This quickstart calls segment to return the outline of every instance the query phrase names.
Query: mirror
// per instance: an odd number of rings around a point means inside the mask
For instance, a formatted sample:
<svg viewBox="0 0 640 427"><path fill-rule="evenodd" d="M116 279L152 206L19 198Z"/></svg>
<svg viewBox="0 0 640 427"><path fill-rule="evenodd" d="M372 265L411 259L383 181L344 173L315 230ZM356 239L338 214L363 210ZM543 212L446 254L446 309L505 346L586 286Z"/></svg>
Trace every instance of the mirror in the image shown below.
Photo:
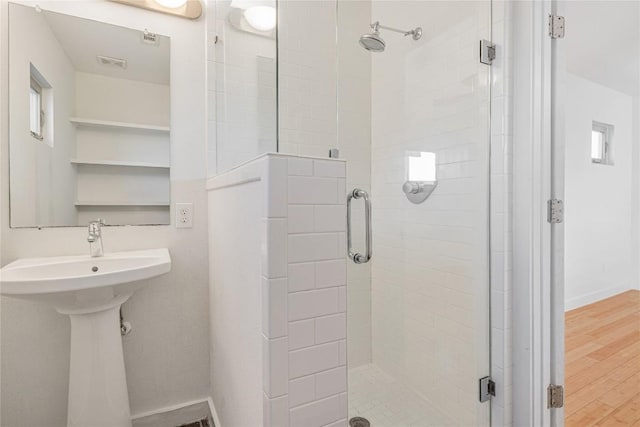
<svg viewBox="0 0 640 427"><path fill-rule="evenodd" d="M83 226L98 218L104 218L109 225L170 224L170 41L168 37L16 4L9 4L10 199L11 227Z"/></svg>

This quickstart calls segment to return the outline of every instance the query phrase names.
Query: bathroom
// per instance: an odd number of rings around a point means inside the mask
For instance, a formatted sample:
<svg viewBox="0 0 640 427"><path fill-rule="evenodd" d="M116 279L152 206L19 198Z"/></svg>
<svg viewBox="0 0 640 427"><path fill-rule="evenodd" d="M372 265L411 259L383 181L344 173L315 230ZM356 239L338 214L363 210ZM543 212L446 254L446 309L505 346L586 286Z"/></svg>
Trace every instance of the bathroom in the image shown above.
<svg viewBox="0 0 640 427"><path fill-rule="evenodd" d="M562 222L547 218L547 200L563 198L556 153L563 116L557 106L562 42L587 43L557 36L549 16L576 15L559 1L251 0L0 0L0 294L0 426L84 426L351 427L564 425L564 413L549 390L564 383L562 347L553 344L564 338L559 272L566 259L558 255Z"/></svg>

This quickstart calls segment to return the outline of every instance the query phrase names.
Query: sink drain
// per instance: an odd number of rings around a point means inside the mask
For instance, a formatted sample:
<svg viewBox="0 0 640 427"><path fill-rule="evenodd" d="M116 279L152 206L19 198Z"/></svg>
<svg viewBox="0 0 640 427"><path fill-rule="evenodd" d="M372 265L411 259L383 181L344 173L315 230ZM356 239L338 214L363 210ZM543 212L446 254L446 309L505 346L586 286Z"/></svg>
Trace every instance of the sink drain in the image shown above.
<svg viewBox="0 0 640 427"><path fill-rule="evenodd" d="M100 269L96 266L94 266L91 268L92 272L96 272Z"/></svg>
<svg viewBox="0 0 640 427"><path fill-rule="evenodd" d="M370 427L370 423L366 418L360 417L354 417L349 420L349 426L352 427Z"/></svg>

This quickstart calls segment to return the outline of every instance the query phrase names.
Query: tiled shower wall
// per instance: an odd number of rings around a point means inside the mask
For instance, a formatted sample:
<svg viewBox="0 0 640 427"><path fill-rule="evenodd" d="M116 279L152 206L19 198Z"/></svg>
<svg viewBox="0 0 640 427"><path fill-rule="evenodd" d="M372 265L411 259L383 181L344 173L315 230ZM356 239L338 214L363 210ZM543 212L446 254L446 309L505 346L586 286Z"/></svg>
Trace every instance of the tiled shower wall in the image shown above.
<svg viewBox="0 0 640 427"><path fill-rule="evenodd" d="M498 56L493 65L491 109L493 118L491 141L491 250L492 373L497 383L497 396L492 403L492 425L511 425L511 363L510 358L511 278L511 148L510 114L509 73L511 58L509 50L509 2L493 0L493 39L497 44ZM348 160L347 189L358 186L369 190L370 164L370 110L367 106L374 91L370 83L370 62L372 55L366 53L348 40L356 40L371 17L371 2L340 0L337 15L331 15L330 10L336 4L332 2L323 2L329 9L318 16L327 17L327 23L313 19L314 26L334 26L338 20L338 76L327 67L323 69L327 79L338 79L338 144L342 157ZM370 318L366 286L369 281L369 267L354 273L354 265L349 264L349 291L351 305L355 299L358 306L349 308L349 364L366 363L371 360L370 340L365 339L372 327L361 319ZM207 10L209 61L209 176L216 174L216 149L225 150L216 146L216 116L215 96L216 86L215 39L218 31L212 5L215 1L210 1ZM297 153L304 144L310 145L308 153L317 152L324 156L324 151L333 146L335 139L324 140L309 133L298 133L304 136L299 145L282 146L286 150ZM307 49L302 49L302 39L291 36L290 43L297 43L297 52L321 58L335 56L332 47L321 45L327 40L334 42L335 38L315 39L316 46L306 43ZM310 97L312 87L299 81L306 73L299 72L289 87L298 89L299 97ZM301 109L311 115L304 120L311 120L320 107L307 105ZM294 55L288 59L309 65L315 60ZM447 72L448 68L439 63L434 63L435 71ZM362 273L361 287L352 286L358 277L357 273ZM314 86L333 88L331 84L326 86L320 78ZM361 217L354 211L354 220ZM361 290L359 295L351 295ZM357 243L363 240L356 237Z"/></svg>
<svg viewBox="0 0 640 427"><path fill-rule="evenodd" d="M277 427L345 425L347 420L346 325L346 246L345 165L344 161L295 157L274 154L264 156L208 181L210 211L214 225L211 229L212 373L214 402L223 425L260 425ZM262 359L262 388L249 376L245 379L241 373L255 368L255 357ZM249 248L235 248L235 241L248 242ZM254 394L262 389L262 408ZM259 216L262 232L254 233ZM247 197L260 200L257 204L247 203ZM233 233L249 233L234 240ZM255 312L262 313L261 319L253 316ZM257 240L251 238L256 234L262 236ZM236 322L239 314L243 322ZM261 259L259 265L252 260Z"/></svg>

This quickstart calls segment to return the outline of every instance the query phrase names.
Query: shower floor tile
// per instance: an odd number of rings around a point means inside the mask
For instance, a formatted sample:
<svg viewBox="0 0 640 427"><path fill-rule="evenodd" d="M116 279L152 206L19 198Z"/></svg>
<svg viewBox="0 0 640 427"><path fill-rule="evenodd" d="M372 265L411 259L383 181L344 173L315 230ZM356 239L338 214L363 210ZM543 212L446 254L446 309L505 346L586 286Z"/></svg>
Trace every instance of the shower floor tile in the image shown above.
<svg viewBox="0 0 640 427"><path fill-rule="evenodd" d="M404 385L372 364L349 369L349 391L348 395L349 405L349 418L358 416L366 418L370 422L372 427L432 427L451 426L455 424L436 410L432 405L415 392Z"/></svg>

